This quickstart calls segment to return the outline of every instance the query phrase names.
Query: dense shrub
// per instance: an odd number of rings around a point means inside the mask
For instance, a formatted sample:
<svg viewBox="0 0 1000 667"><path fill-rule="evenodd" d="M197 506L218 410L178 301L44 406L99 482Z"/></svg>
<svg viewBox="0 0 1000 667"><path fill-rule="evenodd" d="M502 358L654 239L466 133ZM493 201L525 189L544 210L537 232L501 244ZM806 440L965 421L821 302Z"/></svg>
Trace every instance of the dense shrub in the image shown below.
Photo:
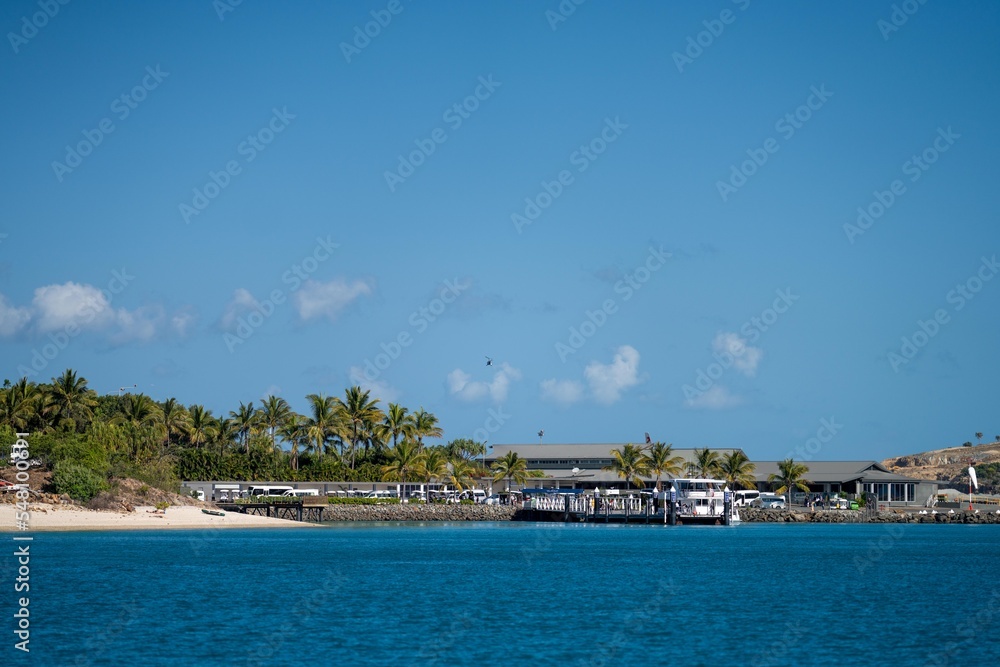
<svg viewBox="0 0 1000 667"><path fill-rule="evenodd" d="M73 499L85 502L89 501L99 493L107 488L104 478L87 467L67 461L61 461L54 467L52 478L52 483L57 493L69 495Z"/></svg>

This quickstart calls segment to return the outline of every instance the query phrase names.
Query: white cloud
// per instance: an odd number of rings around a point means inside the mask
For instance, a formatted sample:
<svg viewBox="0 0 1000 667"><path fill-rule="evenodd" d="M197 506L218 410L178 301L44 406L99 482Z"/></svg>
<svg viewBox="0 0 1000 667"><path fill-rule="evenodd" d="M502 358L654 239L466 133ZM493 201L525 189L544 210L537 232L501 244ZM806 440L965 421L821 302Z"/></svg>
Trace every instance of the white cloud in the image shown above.
<svg viewBox="0 0 1000 667"><path fill-rule="evenodd" d="M260 304L256 298L247 290L243 288L237 288L234 292L232 298L226 307L219 323L221 328L225 330L231 329L237 322L239 318L254 310L260 310Z"/></svg>
<svg viewBox="0 0 1000 667"><path fill-rule="evenodd" d="M718 358L720 356L730 355L733 359L732 364L734 368L748 377L754 377L757 367L763 355L763 349L746 345L746 340L733 332L724 332L717 335L713 341L712 346Z"/></svg>
<svg viewBox="0 0 1000 667"><path fill-rule="evenodd" d="M73 324L81 329L99 329L109 325L115 318L114 312L108 299L100 289L90 285L68 282L61 285L50 285L37 288L34 293L33 305L37 330L43 333L65 329Z"/></svg>
<svg viewBox="0 0 1000 667"><path fill-rule="evenodd" d="M335 279L327 282L307 280L295 294L294 299L296 308L301 319L308 320L318 317L326 317L332 320L346 307L359 297L371 295L373 288L367 281L359 280L349 282L343 279Z"/></svg>
<svg viewBox="0 0 1000 667"><path fill-rule="evenodd" d="M638 384L638 365L640 355L636 349L628 345L623 345L616 351L613 360L610 364L602 364L596 361L591 362L585 369L584 374L590 386L591 393L596 401L605 404L610 404L620 400L621 392L628 388Z"/></svg>
<svg viewBox="0 0 1000 667"><path fill-rule="evenodd" d="M0 293L0 336L8 336L27 328L34 335L62 332L74 337L82 332L96 332L105 335L108 342L114 345L135 341L149 341L165 333L178 332L178 318L185 319L184 310L175 315L173 329L163 306L156 304L145 305L135 309L115 308L111 304L115 293L86 284L69 281L63 284L53 284L36 288L30 307L12 307Z"/></svg>
<svg viewBox="0 0 1000 667"><path fill-rule="evenodd" d="M181 337L185 337L190 333L197 319L195 313L189 308L185 308L175 313L171 318L170 326L177 335Z"/></svg>
<svg viewBox="0 0 1000 667"><path fill-rule="evenodd" d="M511 382L521 378L521 372L504 361L499 367L490 381L473 381L472 376L460 369L456 369L449 373L447 377L449 392L461 400L469 402L475 402L488 397L495 403L501 403L506 400Z"/></svg>
<svg viewBox="0 0 1000 667"><path fill-rule="evenodd" d="M31 318L31 313L29 309L16 307L8 303L4 295L0 293L0 336L11 336L15 334L28 324Z"/></svg>
<svg viewBox="0 0 1000 667"><path fill-rule="evenodd" d="M565 380L549 379L541 382L542 398L546 400L550 400L562 405L567 406L577 402L583 398L584 386L579 382L571 380Z"/></svg>
<svg viewBox="0 0 1000 667"><path fill-rule="evenodd" d="M370 380L366 378L363 367L358 366L351 366L349 370L349 377L351 385L357 385L363 390L370 391L370 396L386 403L395 402L398 400L400 392L389 384L383 381L377 380Z"/></svg>
<svg viewBox="0 0 1000 667"><path fill-rule="evenodd" d="M724 387L720 385L714 385L697 396L686 400L683 406L694 409L705 409L716 410L739 406L743 403L743 399L736 395L732 394Z"/></svg>

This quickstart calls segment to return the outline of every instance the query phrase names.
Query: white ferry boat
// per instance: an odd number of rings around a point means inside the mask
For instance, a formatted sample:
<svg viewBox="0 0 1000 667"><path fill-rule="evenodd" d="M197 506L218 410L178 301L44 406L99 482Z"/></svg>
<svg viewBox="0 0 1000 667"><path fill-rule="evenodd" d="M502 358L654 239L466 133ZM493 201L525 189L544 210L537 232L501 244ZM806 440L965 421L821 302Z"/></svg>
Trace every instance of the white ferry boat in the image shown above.
<svg viewBox="0 0 1000 667"><path fill-rule="evenodd" d="M670 482L668 491L676 505L677 517L679 521L726 523L725 518L727 493L730 501L730 514L728 523L733 524L741 522L734 501L734 494L728 489L724 480L704 478L678 478Z"/></svg>

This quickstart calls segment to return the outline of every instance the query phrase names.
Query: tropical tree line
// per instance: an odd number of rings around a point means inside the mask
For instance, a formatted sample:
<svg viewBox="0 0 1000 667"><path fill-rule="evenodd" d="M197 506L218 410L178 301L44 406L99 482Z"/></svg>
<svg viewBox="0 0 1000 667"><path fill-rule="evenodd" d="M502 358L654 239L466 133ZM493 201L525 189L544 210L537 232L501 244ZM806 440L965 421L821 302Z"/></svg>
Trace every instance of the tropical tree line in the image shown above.
<svg viewBox="0 0 1000 667"><path fill-rule="evenodd" d="M614 472L631 487L644 488L648 479L655 479L655 489L661 491L661 478L676 478L685 474L691 477L718 479L724 480L733 489L757 489L756 467L740 449L723 454L708 448L694 449L694 461L686 464L683 457L673 455L673 445L656 442L644 447L632 444L611 451L612 462L602 470ZM777 494L783 494L795 489L808 492L807 465L787 459L778 463L778 472L768 475L768 482Z"/></svg>
<svg viewBox="0 0 1000 667"><path fill-rule="evenodd" d="M631 486L644 488L646 479L655 480L655 489L661 491L661 480L680 477L685 474L692 477L723 479L733 488L756 488L755 466L741 450L734 450L726 454L707 448L695 449L694 461L686 464L684 458L674 454L673 445L657 442L644 446L629 444L611 451L612 463L604 467L604 471L614 472Z"/></svg>
<svg viewBox="0 0 1000 667"><path fill-rule="evenodd" d="M489 474L474 459L485 453L485 446L465 438L442 445L430 445L426 442L444 436L436 415L421 408L415 411L393 402L384 407L368 391L353 385L341 396L309 394L305 413L295 412L284 398L270 395L258 402L241 403L227 414L216 414L201 404L185 405L173 397L159 402L140 392L99 396L75 370L68 369L48 383L35 383L23 378L13 384L6 380L0 390L0 430L32 433L30 453L52 468L61 461L86 466L101 476L127 476L175 486L178 480L204 479L388 481L402 477L407 481L444 481L465 487L471 479Z"/></svg>

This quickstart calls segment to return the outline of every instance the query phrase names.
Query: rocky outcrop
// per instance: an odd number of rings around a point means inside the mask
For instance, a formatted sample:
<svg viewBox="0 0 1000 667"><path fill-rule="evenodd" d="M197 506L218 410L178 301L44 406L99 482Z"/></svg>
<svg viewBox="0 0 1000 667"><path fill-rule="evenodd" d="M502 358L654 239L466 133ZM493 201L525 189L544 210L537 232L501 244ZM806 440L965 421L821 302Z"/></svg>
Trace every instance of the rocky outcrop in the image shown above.
<svg viewBox="0 0 1000 667"><path fill-rule="evenodd" d="M495 505L431 504L428 505L390 504L364 505L332 504L323 510L323 521L506 521L512 521L519 508L511 506Z"/></svg>

